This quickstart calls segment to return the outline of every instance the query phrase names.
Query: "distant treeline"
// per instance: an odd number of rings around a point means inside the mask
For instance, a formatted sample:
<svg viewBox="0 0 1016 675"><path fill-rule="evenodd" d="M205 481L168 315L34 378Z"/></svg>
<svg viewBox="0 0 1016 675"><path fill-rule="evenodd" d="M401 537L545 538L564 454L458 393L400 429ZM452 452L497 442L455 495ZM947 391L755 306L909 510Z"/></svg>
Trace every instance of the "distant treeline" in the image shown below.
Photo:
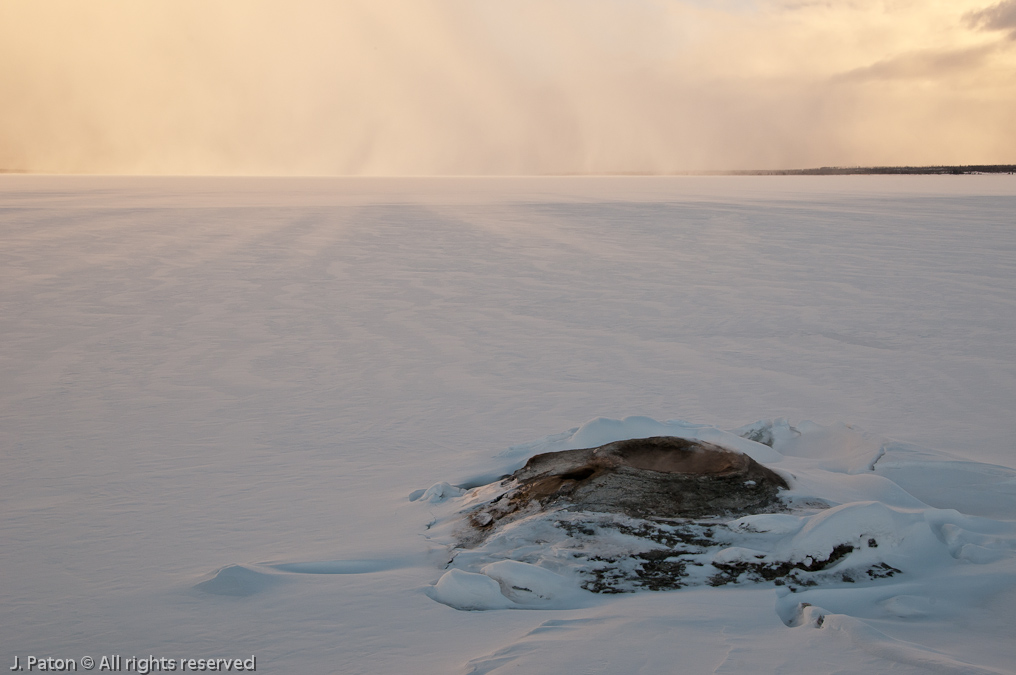
<svg viewBox="0 0 1016 675"><path fill-rule="evenodd" d="M954 175L967 174L996 173L1016 173L1016 165L962 165L964 166L872 167L827 167L804 169L770 170L744 170L717 172L727 175L857 175L880 174L950 174Z"/></svg>
<svg viewBox="0 0 1016 675"><path fill-rule="evenodd" d="M636 172L624 172L615 175L649 176L654 175L723 175L746 176L836 175L929 174L950 175L1000 173L1016 174L1016 164L1013 165L986 165L878 167L826 167L802 169L768 169L746 170L696 171L679 172L671 174L660 174ZM0 168L0 174L9 173L31 173L22 169L8 169ZM601 175L603 174L565 173L545 175Z"/></svg>

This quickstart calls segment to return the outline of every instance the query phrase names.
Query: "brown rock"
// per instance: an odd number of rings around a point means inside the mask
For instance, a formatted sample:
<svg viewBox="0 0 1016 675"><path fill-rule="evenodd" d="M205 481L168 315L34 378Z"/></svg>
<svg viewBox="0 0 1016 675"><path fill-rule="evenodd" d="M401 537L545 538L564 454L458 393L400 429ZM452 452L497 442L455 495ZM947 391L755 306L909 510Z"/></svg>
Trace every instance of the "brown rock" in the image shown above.
<svg viewBox="0 0 1016 675"><path fill-rule="evenodd" d="M576 510L625 514L637 518L693 518L763 512L778 504L777 492L789 486L782 477L745 455L709 443L674 437L653 437L614 442L596 448L572 450L536 455L503 482L506 492L471 514L470 523L478 529L489 530L505 517L534 511L534 507L545 510L557 507Z"/></svg>

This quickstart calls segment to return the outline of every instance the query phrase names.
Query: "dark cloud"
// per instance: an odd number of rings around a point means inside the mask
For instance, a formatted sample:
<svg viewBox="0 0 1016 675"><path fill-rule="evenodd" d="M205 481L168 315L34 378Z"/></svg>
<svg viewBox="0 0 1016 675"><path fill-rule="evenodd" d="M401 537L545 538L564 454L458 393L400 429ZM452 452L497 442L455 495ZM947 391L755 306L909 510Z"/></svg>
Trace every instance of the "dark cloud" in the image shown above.
<svg viewBox="0 0 1016 675"><path fill-rule="evenodd" d="M1010 39L1016 39L1016 0L1003 0L997 4L978 11L968 13L965 18L969 26L975 29L989 31L1006 30L1010 31Z"/></svg>
<svg viewBox="0 0 1016 675"><path fill-rule="evenodd" d="M925 79L938 81L951 76L961 75L979 68L991 54L997 50L998 46L994 44L955 50L929 50L907 53L842 73L832 78L834 82L857 82L887 80L904 80Z"/></svg>

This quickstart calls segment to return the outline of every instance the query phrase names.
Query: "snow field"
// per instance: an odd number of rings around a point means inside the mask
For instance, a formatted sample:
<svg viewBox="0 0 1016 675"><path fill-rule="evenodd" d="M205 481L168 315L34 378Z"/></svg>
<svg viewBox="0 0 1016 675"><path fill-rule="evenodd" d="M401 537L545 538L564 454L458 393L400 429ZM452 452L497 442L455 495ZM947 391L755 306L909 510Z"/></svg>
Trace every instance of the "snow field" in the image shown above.
<svg viewBox="0 0 1016 675"><path fill-rule="evenodd" d="M70 658L107 653L206 658L257 654L259 671L304 673L607 672L1012 672L1013 544L1016 386L1016 188L1007 176L708 179L208 179L0 176L0 541L2 653ZM572 589L528 568L487 568L504 562L532 565L570 581L568 566L550 567L545 543L522 556L522 543L457 559L463 573L484 576L513 609L463 612L431 598L449 560L440 521L457 513L457 493L494 480L533 452L607 438L618 433L692 433L742 451L792 477L800 530L774 520L723 531L730 548L814 554L847 532L860 545L839 564L885 552L898 576L789 589L756 582L604 596ZM756 441L726 431L757 418L792 421L757 428ZM871 549L859 538L875 527L892 541ZM448 484L413 502L406 496L440 482ZM621 550L639 543L619 534L607 542Z"/></svg>

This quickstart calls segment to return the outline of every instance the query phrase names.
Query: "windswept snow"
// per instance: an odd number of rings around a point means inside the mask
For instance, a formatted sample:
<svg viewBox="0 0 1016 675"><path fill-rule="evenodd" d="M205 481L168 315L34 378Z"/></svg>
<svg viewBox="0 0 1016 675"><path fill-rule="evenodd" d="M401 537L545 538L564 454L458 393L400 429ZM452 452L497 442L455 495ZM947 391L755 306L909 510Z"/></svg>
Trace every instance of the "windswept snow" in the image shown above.
<svg viewBox="0 0 1016 675"><path fill-rule="evenodd" d="M1016 183L1008 176L535 179L208 179L0 176L0 445L4 462L0 474L0 619L3 657L110 655L257 659L259 671L281 673L687 672L692 673L1013 673L1016 589L1016 232ZM693 438L742 452L788 478L787 511L648 530L614 515L569 514L571 533L547 520L520 520L474 549L456 549L452 522L496 481L535 454L658 434ZM636 592L611 594L584 590L595 555L616 560L600 569L603 585ZM652 554L647 539L691 542L679 556ZM689 582L675 591L647 591L683 565ZM765 577L787 564L783 586Z"/></svg>

